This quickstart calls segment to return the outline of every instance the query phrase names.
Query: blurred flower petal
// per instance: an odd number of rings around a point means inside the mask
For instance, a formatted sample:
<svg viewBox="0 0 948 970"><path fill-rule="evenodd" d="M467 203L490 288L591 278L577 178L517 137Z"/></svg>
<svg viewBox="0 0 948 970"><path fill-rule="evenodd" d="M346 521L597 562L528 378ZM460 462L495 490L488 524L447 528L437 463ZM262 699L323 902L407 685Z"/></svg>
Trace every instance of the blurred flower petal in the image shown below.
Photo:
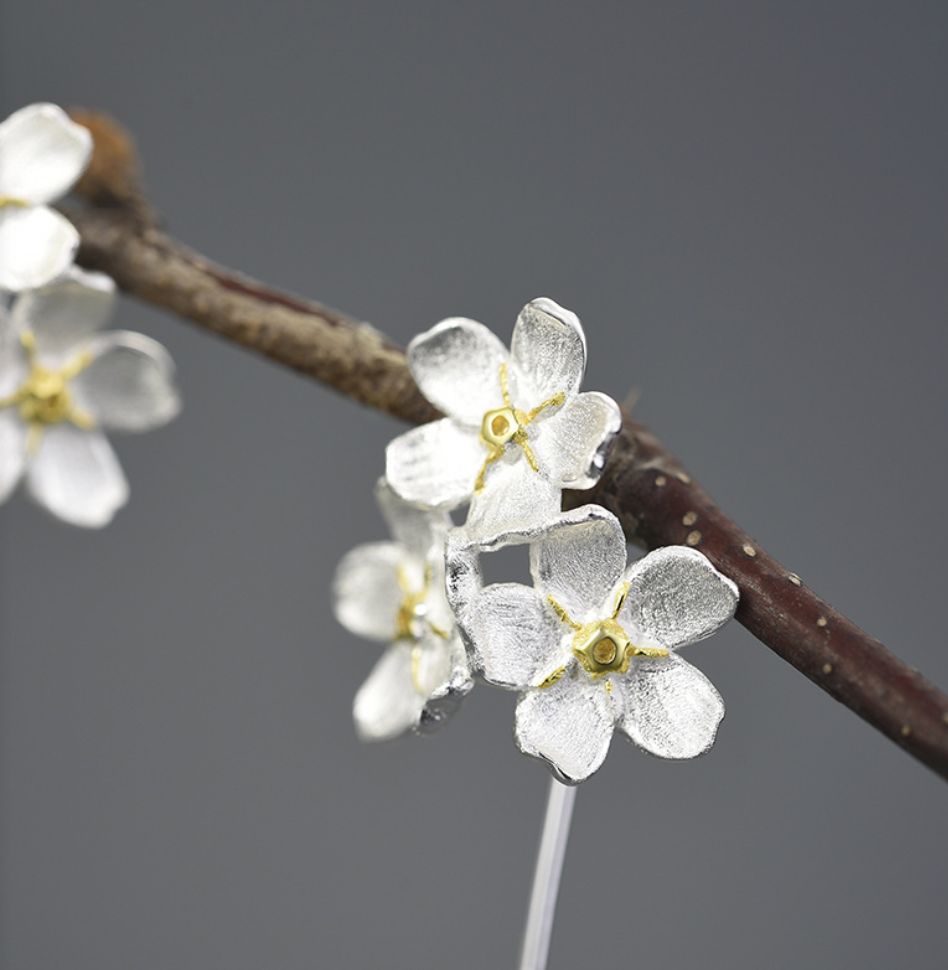
<svg viewBox="0 0 948 970"><path fill-rule="evenodd" d="M7 205L0 207L0 288L15 292L42 286L68 270L79 244L79 234L71 224L59 213L45 207L19 207Z"/></svg>
<svg viewBox="0 0 948 970"><path fill-rule="evenodd" d="M96 336L89 343L89 350L94 359L71 383L77 406L91 414L99 425L107 429L139 432L163 425L173 419L180 411L181 403L174 381L174 365L168 352L154 340L137 333L114 331Z"/></svg>
<svg viewBox="0 0 948 970"><path fill-rule="evenodd" d="M80 345L108 323L115 308L115 285L111 278L101 273L86 272L76 267L71 267L66 275L38 289L23 294L14 302L10 315L11 328L20 333L28 331L33 334L40 363L49 368L61 367L76 355Z"/></svg>
<svg viewBox="0 0 948 970"><path fill-rule="evenodd" d="M87 129L71 121L62 109L53 104L39 103L22 108L8 117L0 126L0 195L37 205L41 205L58 199L72 187L87 165L92 153L92 137Z"/></svg>
<svg viewBox="0 0 948 970"><path fill-rule="evenodd" d="M376 542L359 545L346 554L337 568L333 588L336 618L346 628L360 637L390 642L396 634L396 617L403 595L398 579L398 569L404 557L403 549L395 542Z"/></svg>
<svg viewBox="0 0 948 970"><path fill-rule="evenodd" d="M30 459L26 474L26 483L29 494L37 503L62 520L81 527L100 527L109 524L116 510L127 502L129 492L127 482L110 445L102 432L80 429L66 422L47 426L44 430L36 453Z"/></svg>

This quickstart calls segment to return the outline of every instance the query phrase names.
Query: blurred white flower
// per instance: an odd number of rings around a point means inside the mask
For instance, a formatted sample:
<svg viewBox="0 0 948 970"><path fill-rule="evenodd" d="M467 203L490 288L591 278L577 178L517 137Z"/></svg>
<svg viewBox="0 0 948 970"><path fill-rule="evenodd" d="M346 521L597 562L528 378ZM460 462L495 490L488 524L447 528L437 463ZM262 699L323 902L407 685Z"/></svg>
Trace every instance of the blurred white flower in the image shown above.
<svg viewBox="0 0 948 970"><path fill-rule="evenodd" d="M546 762L560 781L576 785L598 770L606 756L615 727L650 754L669 759L692 758L710 749L725 708L719 694L703 674L676 655L675 650L713 634L733 615L739 598L736 585L717 571L697 550L675 546L661 548L626 566L626 540L614 515L591 504L553 518L550 522L493 536L485 541L473 540L465 528L451 531L447 548L448 592L475 668L491 683L521 691L517 706L515 736L521 751ZM478 555L483 551L529 542L534 587L502 583L480 588Z"/></svg>
<svg viewBox="0 0 948 970"><path fill-rule="evenodd" d="M74 123L57 105L41 103L24 107L7 118L0 126L0 288L16 292L42 286L65 272L71 263L79 243L79 234L66 218L47 206L68 192L88 164L92 150L92 137L87 129Z"/></svg>
<svg viewBox="0 0 948 970"><path fill-rule="evenodd" d="M544 518L560 510L562 488L589 488L598 480L610 446L621 425L620 411L613 400L602 393L578 393L586 362L585 337L577 316L546 298L529 303L518 316L509 353L490 330L471 319L449 318L412 340L408 349L409 368L424 395L448 417L411 430L388 444L385 473L393 489L407 501L430 507L451 509L471 500L467 528L485 533Z"/></svg>
<svg viewBox="0 0 948 970"><path fill-rule="evenodd" d="M382 479L376 487L376 497L395 541L363 544L348 552L337 568L333 589L335 614L340 623L356 635L390 644L355 697L353 715L359 736L366 741L391 740L411 730L421 734L437 727L452 715L472 686L465 654L444 590L444 538L451 521L445 512L420 511L398 498Z"/></svg>
<svg viewBox="0 0 948 970"><path fill-rule="evenodd" d="M160 344L143 335L121 331L99 331L111 315L114 302L114 283L108 276L73 269L61 279L15 298L8 312L0 308L0 503L6 499L23 476L29 496L55 516L77 526L98 527L106 525L129 497L126 480L103 430L142 431L164 424L176 416L180 408L171 358Z"/></svg>

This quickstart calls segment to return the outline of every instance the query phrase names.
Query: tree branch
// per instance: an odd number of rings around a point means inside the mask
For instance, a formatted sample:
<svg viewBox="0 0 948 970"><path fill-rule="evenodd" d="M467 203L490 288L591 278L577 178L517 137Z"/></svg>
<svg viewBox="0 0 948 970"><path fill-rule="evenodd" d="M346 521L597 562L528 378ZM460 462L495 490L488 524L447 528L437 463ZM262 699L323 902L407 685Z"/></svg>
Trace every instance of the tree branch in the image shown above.
<svg viewBox="0 0 948 970"><path fill-rule="evenodd" d="M598 486L589 492L567 493L566 504L600 503L618 515L629 539L650 548L671 544L695 546L740 587L741 599L736 618L755 636L837 700L948 780L948 697L814 593L754 543L717 506L650 431L626 414L621 434ZM162 231L141 187L138 163L130 139L105 116L73 112L73 118L93 130L96 150L92 165L78 188L88 205L66 213L82 234L79 264L108 273L126 292L164 308L330 386L353 399L410 422L423 423L439 416L413 383L403 351L370 326L306 299L288 296L214 264L171 239Z"/></svg>

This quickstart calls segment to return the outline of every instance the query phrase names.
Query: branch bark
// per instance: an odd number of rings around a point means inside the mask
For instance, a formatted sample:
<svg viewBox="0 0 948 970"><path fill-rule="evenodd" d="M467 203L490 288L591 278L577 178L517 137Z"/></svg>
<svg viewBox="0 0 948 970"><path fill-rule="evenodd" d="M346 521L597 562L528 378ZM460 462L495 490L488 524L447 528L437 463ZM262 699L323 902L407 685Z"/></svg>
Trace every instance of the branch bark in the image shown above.
<svg viewBox="0 0 948 970"><path fill-rule="evenodd" d="M590 492L567 493L566 504L600 503L618 515L629 539L648 548L671 544L695 546L740 587L741 599L736 618L766 645L836 699L940 775L948 780L948 697L831 606L754 543L716 504L651 432L626 414L621 434L598 486ZM415 424L431 420L440 415L422 396L409 373L404 352L372 327L312 301L283 294L242 275L216 265L165 235L141 187L139 167L130 139L107 117L74 111L73 118L93 130L96 147L93 163L78 188L87 205L66 212L81 233L80 265L110 274L122 289L328 385L355 400Z"/></svg>

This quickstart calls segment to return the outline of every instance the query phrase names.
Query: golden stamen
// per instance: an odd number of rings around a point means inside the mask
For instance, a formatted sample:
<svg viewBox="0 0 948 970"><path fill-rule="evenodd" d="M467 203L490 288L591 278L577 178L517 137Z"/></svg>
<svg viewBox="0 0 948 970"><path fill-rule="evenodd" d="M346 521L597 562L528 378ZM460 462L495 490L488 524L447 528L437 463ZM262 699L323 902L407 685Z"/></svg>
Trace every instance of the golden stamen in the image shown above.
<svg viewBox="0 0 948 970"><path fill-rule="evenodd" d="M533 471L538 472L539 468L538 462L532 449L528 442L528 438L525 430L521 427L513 436L513 440L520 446L523 451L527 461Z"/></svg>
<svg viewBox="0 0 948 970"><path fill-rule="evenodd" d="M558 393L549 398L536 407L531 410L526 417L525 425L531 423L544 409L561 405L565 402L565 395L563 391Z"/></svg>
<svg viewBox="0 0 948 970"><path fill-rule="evenodd" d="M581 625L573 621L564 607L555 600L552 595L548 594L547 599L549 603L560 619L562 621L578 632L582 629Z"/></svg>
<svg viewBox="0 0 948 970"><path fill-rule="evenodd" d="M412 649L411 654L411 664L410 668L412 684L417 692L422 695L427 694L420 681L421 655L421 646L416 644Z"/></svg>
<svg viewBox="0 0 948 970"><path fill-rule="evenodd" d="M559 392L528 412L515 407L510 396L507 363L501 363L499 375L504 407L487 411L483 418L479 438L488 449L488 454L475 480L474 493L479 495L485 487L486 472L490 464L499 460L505 454L506 446L511 440L521 448L532 471L539 472L539 463L529 441L526 429L544 409L564 404L566 394Z"/></svg>
<svg viewBox="0 0 948 970"><path fill-rule="evenodd" d="M44 430L44 426L38 423L34 423L29 426L27 442L27 453L31 459L37 452L41 443Z"/></svg>
<svg viewBox="0 0 948 970"><path fill-rule="evenodd" d="M503 362L500 366L500 381L502 393L505 404L508 408L512 408L512 405L509 393L508 384L508 379L507 364Z"/></svg>
<svg viewBox="0 0 948 970"><path fill-rule="evenodd" d="M562 666L551 673L538 685L538 689L543 690L547 689L556 683L562 677L566 670L566 666Z"/></svg>
<svg viewBox="0 0 948 970"><path fill-rule="evenodd" d="M480 494L483 490L485 486L485 477L488 466L503 457L504 451L501 447L492 451L485 460L481 468L475 481L474 490L475 494Z"/></svg>

